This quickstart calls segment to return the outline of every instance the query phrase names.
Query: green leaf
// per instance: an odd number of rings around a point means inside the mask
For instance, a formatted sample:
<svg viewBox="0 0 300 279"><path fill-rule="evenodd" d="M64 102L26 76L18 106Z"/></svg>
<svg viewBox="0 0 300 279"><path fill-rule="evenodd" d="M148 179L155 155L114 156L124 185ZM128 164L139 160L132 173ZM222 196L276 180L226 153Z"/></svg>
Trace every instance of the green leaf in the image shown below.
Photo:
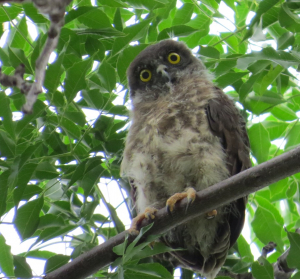
<svg viewBox="0 0 300 279"><path fill-rule="evenodd" d="M103 44L98 40L89 36L86 41L85 47L87 52L89 55L94 57L94 60L102 61L104 59L105 55L105 48Z"/></svg>
<svg viewBox="0 0 300 279"><path fill-rule="evenodd" d="M170 252L176 250L169 247L160 242L155 242L154 245L153 244L151 248L150 245L148 245L143 249L135 254L132 258L132 260L137 260L153 256L159 254ZM178 250L183 250L181 249L175 249Z"/></svg>
<svg viewBox="0 0 300 279"><path fill-rule="evenodd" d="M101 175L103 171L103 168L99 165L97 165L89 171L85 173L85 174L82 179L81 184L81 186L84 190L84 194L87 198L91 193L92 189L99 180Z"/></svg>
<svg viewBox="0 0 300 279"><path fill-rule="evenodd" d="M287 135L286 139L287 141L285 146L285 150L287 150L291 149L296 146L300 144L300 123L295 123L295 125L292 125L292 126L288 134Z"/></svg>
<svg viewBox="0 0 300 279"><path fill-rule="evenodd" d="M44 45L48 36L46 35L48 34L41 34L37 39L35 42L35 45L31 55L31 67L34 68L35 66L36 61L40 55L41 51L42 53L43 47ZM32 6L31 3L30 5Z"/></svg>
<svg viewBox="0 0 300 279"><path fill-rule="evenodd" d="M15 189L14 192L14 201L16 204L16 200L21 201L19 200L24 200L28 201L31 198L36 195L39 195L42 191L43 190L39 187L34 185L27 185L27 186L22 193L22 196L15 192L20 188Z"/></svg>
<svg viewBox="0 0 300 279"><path fill-rule="evenodd" d="M218 59L220 58L220 53L216 48L208 46L207 47L201 46L199 50L199 54L207 57Z"/></svg>
<svg viewBox="0 0 300 279"><path fill-rule="evenodd" d="M28 43L26 40L28 36L28 31L27 27L26 18L24 15L19 21L15 29L12 30L9 35L8 42L10 45L10 47L18 49L23 49Z"/></svg>
<svg viewBox="0 0 300 279"><path fill-rule="evenodd" d="M215 82L216 82L219 87L224 88L227 86L231 85L235 82L239 80L244 76L248 74L248 72L229 72L231 73L227 73L217 78Z"/></svg>
<svg viewBox="0 0 300 279"><path fill-rule="evenodd" d="M52 239L59 236L63 236L71 231L76 229L78 227L75 225L67 225L67 226L51 227L44 229L40 235L35 243L35 244L41 241L44 242L48 240Z"/></svg>
<svg viewBox="0 0 300 279"><path fill-rule="evenodd" d="M121 12L119 8L117 8L114 16L113 23L113 24L117 30L122 31L123 29L123 24L122 19Z"/></svg>
<svg viewBox="0 0 300 279"><path fill-rule="evenodd" d="M23 50L10 47L8 47L8 50L10 61L13 67L16 68L21 64L24 64L25 66L25 72L29 74L33 74L33 71L27 59Z"/></svg>
<svg viewBox="0 0 300 279"><path fill-rule="evenodd" d="M269 211L274 215L275 219L278 223L279 225L283 227L284 225L284 220L279 211L276 207L270 200L260 196L257 196L256 199L256 203L257 201L258 205L265 209ZM287 182L284 178L283 182ZM270 191L271 193L271 190Z"/></svg>
<svg viewBox="0 0 300 279"><path fill-rule="evenodd" d="M291 109L285 104L278 104L280 105L276 105L271 111L272 115L273 115L280 120L285 121L291 121L297 119L299 119L298 118L295 112Z"/></svg>
<svg viewBox="0 0 300 279"><path fill-rule="evenodd" d="M109 19L105 13L101 10L100 9L95 7L95 8L89 10L88 12L84 13L77 18L79 22L84 24L88 27L93 28L97 28L99 29L104 28L111 27L111 23ZM74 12L80 13L80 9L84 8L86 7L80 7Z"/></svg>
<svg viewBox="0 0 300 279"><path fill-rule="evenodd" d="M10 21L14 19L22 12L22 8L21 8L17 6L1 6L0 9L0 22L5 22Z"/></svg>
<svg viewBox="0 0 300 279"><path fill-rule="evenodd" d="M54 179L53 180L49 180L45 187L45 189L47 189L44 194L44 196L51 199L52 200L60 200L63 196L64 193L62 185L58 180Z"/></svg>
<svg viewBox="0 0 300 279"><path fill-rule="evenodd" d="M168 0L154 0L150 1L146 0L126 0L126 4L127 3L133 7L133 8L138 9L146 9L151 10L159 8L163 8L167 3L168 5Z"/></svg>
<svg viewBox="0 0 300 279"><path fill-rule="evenodd" d="M142 243L138 245L137 244L142 237L146 232L150 230L153 225L153 223L150 224L141 228L141 229L138 236L134 239L132 243L128 245L125 256L123 260L125 262L126 262L132 259L132 257L136 255L141 252L144 248L154 240L160 236L151 235L150 237L151 237L155 238L149 241L148 237L143 243Z"/></svg>
<svg viewBox="0 0 300 279"><path fill-rule="evenodd" d="M260 82L260 92L259 92L261 95L267 90L268 86L272 84L281 73L284 69L282 66L278 65L273 69L269 70L269 71L263 78Z"/></svg>
<svg viewBox="0 0 300 279"><path fill-rule="evenodd" d="M270 138L271 141L279 138L283 136L286 130L289 125L290 124L280 121L265 121L262 123L264 127L265 127L269 134Z"/></svg>
<svg viewBox="0 0 300 279"><path fill-rule="evenodd" d="M71 102L79 91L86 88L86 75L87 73L90 69L92 64L92 60L90 59L86 59L86 60L76 63L71 67L67 70L66 74L65 85L65 94L68 102Z"/></svg>
<svg viewBox="0 0 300 279"><path fill-rule="evenodd" d="M14 130L15 124L12 119L12 112L10 108L10 101L9 99L4 92L0 92L0 117L2 118L2 122L5 129L9 134L12 139L13 139L15 135L15 131Z"/></svg>
<svg viewBox="0 0 300 279"><path fill-rule="evenodd" d="M281 95L275 93L270 91L265 91L264 95L260 96L252 92L248 95L245 101L245 106L251 111L255 114L260 115L258 114L264 113L268 111L276 105L280 104L284 102L285 102Z"/></svg>
<svg viewBox="0 0 300 279"><path fill-rule="evenodd" d="M14 223L19 234L22 240L28 238L33 235L37 228L39 223L39 215L41 210L44 203L44 201L43 196L39 198L28 202L19 208L18 209L15 216Z"/></svg>
<svg viewBox="0 0 300 279"><path fill-rule="evenodd" d="M248 133L250 141L251 150L253 154L258 162L258 163L262 163L268 159L269 150L270 146L271 146L268 132L261 123L258 123L253 125L249 128Z"/></svg>
<svg viewBox="0 0 300 279"><path fill-rule="evenodd" d="M160 32L157 39L159 41L165 39L176 37L181 37L189 35L199 31L199 30L186 25L176 25L165 29Z"/></svg>
<svg viewBox="0 0 300 279"><path fill-rule="evenodd" d="M81 136L81 131L80 129L75 123L68 119L63 117L63 118L60 119L60 122L61 126L68 136L69 136L75 139L79 139Z"/></svg>
<svg viewBox="0 0 300 279"><path fill-rule="evenodd" d="M298 65L300 61L299 58L287 52L280 50L277 51L270 47L267 47L262 49L262 51L257 52L253 52L249 54L247 54L242 57L238 59L237 66L240 69L245 69L247 68L258 60L269 60L275 63L280 65L285 68L287 68L290 66L294 65Z"/></svg>
<svg viewBox="0 0 300 279"><path fill-rule="evenodd" d="M0 151L1 157L6 157L10 158L14 157L15 153L15 149L16 147L15 143L9 136L5 131L1 130L0 131Z"/></svg>
<svg viewBox="0 0 300 279"><path fill-rule="evenodd" d="M13 261L13 257L11 253L11 248L10 246L6 244L4 236L1 233L0 236L0 252L1 250L0 257L0 266L1 270L6 276L10 276L14 277L15 276L14 269Z"/></svg>
<svg viewBox="0 0 300 279"><path fill-rule="evenodd" d="M23 253L19 254L22 256L30 257L38 259L42 259L43 260L48 259L53 256L55 255L55 253L48 251L44 251L32 250L34 251L30 251Z"/></svg>
<svg viewBox="0 0 300 279"><path fill-rule="evenodd" d="M193 12L194 8L194 4L190 3L185 3L183 6L178 9L174 17L172 24L175 25L182 25L188 23L191 19Z"/></svg>
<svg viewBox="0 0 300 279"><path fill-rule="evenodd" d="M293 197L297 192L298 187L299 185L298 186L298 182L297 180L293 180L289 182L287 192L286 190L286 195L288 199Z"/></svg>
<svg viewBox="0 0 300 279"><path fill-rule="evenodd" d="M8 185L8 178L11 172L11 171L6 170L8 171L4 171L0 176L0 193L1 191L0 200L0 216L2 216L6 211L6 206L7 202L6 202L8 190L7 183Z"/></svg>
<svg viewBox="0 0 300 279"><path fill-rule="evenodd" d="M70 256L67 256L58 254L48 259L45 266L44 272L45 274L50 273L50 272L55 270L61 266L62 266L69 262L70 258Z"/></svg>
<svg viewBox="0 0 300 279"><path fill-rule="evenodd" d="M98 76L101 82L102 86L106 89L108 93L112 92L116 85L116 73L114 68L108 63L104 61L103 61L100 66L98 72Z"/></svg>
<svg viewBox="0 0 300 279"><path fill-rule="evenodd" d="M97 3L101 4L100 5L112 7L128 7L128 5L122 1L118 0L97 0Z"/></svg>
<svg viewBox="0 0 300 279"><path fill-rule="evenodd" d="M215 69L215 73L216 77L218 77L225 74L230 71L230 70L236 66L237 60L233 58L229 58L220 62Z"/></svg>
<svg viewBox="0 0 300 279"><path fill-rule="evenodd" d="M300 256L300 235L299 233L295 233L287 232L288 237L290 242L290 250L287 257L287 261L289 268L295 268L300 269L299 254Z"/></svg>
<svg viewBox="0 0 300 279"><path fill-rule="evenodd" d="M125 48L126 48L131 41L137 40L141 38L149 27L149 23L150 23L152 19L150 18L142 21L141 22L131 26L127 27L123 30L123 33L127 35L124 37L116 38L113 45L112 50L112 54L114 55L118 53Z"/></svg>
<svg viewBox="0 0 300 279"><path fill-rule="evenodd" d="M251 37L254 31L253 30L254 26L259 22L262 15L267 12L275 5L280 1L278 0L264 0L259 3L259 5L258 9L256 13L256 14L251 21L250 26L250 28L243 39L244 40L245 40L250 37Z"/></svg>
<svg viewBox="0 0 300 279"><path fill-rule="evenodd" d="M15 269L15 276L23 278L32 278L33 276L30 265L26 262L26 258L25 257L17 256L16 255L13 257Z"/></svg>
<svg viewBox="0 0 300 279"><path fill-rule="evenodd" d="M264 258L260 256L259 261L254 262L252 265L252 273L255 279L274 279L274 274L272 265Z"/></svg>
<svg viewBox="0 0 300 279"><path fill-rule="evenodd" d="M13 175L16 179L17 177L17 188L15 188L14 193L14 201L16 205L17 205L22 198L27 187L27 184L31 178L36 169L38 164L36 163L28 163L22 166L19 162L19 166L17 170L18 173L16 177L13 173Z"/></svg>
<svg viewBox="0 0 300 279"><path fill-rule="evenodd" d="M258 206L257 211L256 209L255 214L252 222L251 222L253 230L260 241L266 245L267 244L271 241L276 242L278 251L283 251L283 242L281 237L282 227L275 219L273 214L268 210Z"/></svg>
<svg viewBox="0 0 300 279"><path fill-rule="evenodd" d="M158 263L144 263L146 264L131 265L127 265L126 268L125 274L125 278L131 274L134 276L136 275L129 272L127 271L132 271L137 273L138 275L139 273L140 278L157 278L172 279L173 277L167 270L167 269L160 264Z"/></svg>
<svg viewBox="0 0 300 279"><path fill-rule="evenodd" d="M243 260L244 261L249 262L253 262L254 260L254 258L251 252L250 246L249 244L242 235L240 235L237 241L238 245L238 249L241 256Z"/></svg>
<svg viewBox="0 0 300 279"><path fill-rule="evenodd" d="M295 40L295 38L293 34L289 32L287 32L285 33L278 38L277 43L277 47L279 50L283 50L294 44Z"/></svg>
<svg viewBox="0 0 300 279"><path fill-rule="evenodd" d="M23 5L22 5L26 16L30 18L33 22L38 23L46 23L50 21L45 17L45 16L38 12L37 8L33 5L30 3L23 3Z"/></svg>
<svg viewBox="0 0 300 279"><path fill-rule="evenodd" d="M47 228L50 227L61 227L65 225L65 223L62 217L52 214L47 214L43 216L41 216L38 228L41 229Z"/></svg>
<svg viewBox="0 0 300 279"><path fill-rule="evenodd" d="M39 164L38 165L35 172L36 177L40 179L51 179L56 178L59 174L54 166L49 163L48 161L45 161Z"/></svg>
<svg viewBox="0 0 300 279"><path fill-rule="evenodd" d="M271 197L270 195L272 201L281 200L286 198L286 192L288 188L289 184L288 183L288 178L285 178L285 179L278 181L270 185L269 187L271 195ZM283 225L283 221L282 224L280 225Z"/></svg>
<svg viewBox="0 0 300 279"><path fill-rule="evenodd" d="M55 62L49 65L46 71L44 85L50 92L55 92L60 83L61 75L63 74L64 70L62 66L62 63L64 59L65 55L65 49L63 49L60 53L58 57Z"/></svg>
<svg viewBox="0 0 300 279"><path fill-rule="evenodd" d="M292 32L299 32L300 30L300 20L298 16L291 11L286 3L283 3L281 6L279 14L279 22L281 26L286 28L287 29Z"/></svg>

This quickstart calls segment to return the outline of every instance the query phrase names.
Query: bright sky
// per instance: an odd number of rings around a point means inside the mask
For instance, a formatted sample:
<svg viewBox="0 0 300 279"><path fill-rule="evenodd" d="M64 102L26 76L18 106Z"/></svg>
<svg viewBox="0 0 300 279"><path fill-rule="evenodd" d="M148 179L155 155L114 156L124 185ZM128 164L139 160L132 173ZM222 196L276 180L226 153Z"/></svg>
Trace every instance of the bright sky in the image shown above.
<svg viewBox="0 0 300 279"><path fill-rule="evenodd" d="M115 207L118 206L117 213L126 226L126 228L129 228L130 222L129 214L125 205L123 202L123 196L126 196L126 193L120 189L116 182L108 179L102 179L98 185L106 200ZM35 239L28 240L21 243L20 239L12 224L1 224L0 225L0 232L4 235L7 244L11 246L11 250L13 254L17 254L28 251L29 247L34 243ZM219 10L226 18L222 19L218 18L211 25L210 34L218 34L221 32L235 31L234 22L234 12L221 1ZM42 250L52 251L58 253L70 255L72 251L67 244L61 242L60 237L44 243ZM28 259L28 262L31 266L35 275L42 275L44 268L44 261L33 259ZM92 122L99 116L99 112L94 110L85 110L87 121ZM30 35L35 39L37 35L37 31L33 23L27 20L28 27ZM12 223L14 216L14 210L12 210L1 219L1 221L7 223ZM248 220L242 233L248 242L251 243L249 224ZM100 205L97 207L95 212L107 216L109 215L105 206L100 201ZM116 92L120 95L114 103L119 104L123 102L123 93L122 88ZM256 258L261 254L253 243L251 246L252 251ZM6 31L0 41L0 48L5 44L8 32ZM77 229L68 235L76 235L82 233L81 229ZM251 50L260 50L262 47L258 46L251 46ZM21 118L23 114L17 113L14 116L15 119ZM247 22L248 24L255 13L249 15ZM125 24L129 25L134 23L134 19L132 19ZM8 30L8 23L4 23L4 29ZM179 0L176 7L180 7L182 4ZM176 272L176 277L180 275L180 271ZM55 53L51 59L55 60ZM100 237L99 241L103 241ZM37 279L41 277L33 277Z"/></svg>

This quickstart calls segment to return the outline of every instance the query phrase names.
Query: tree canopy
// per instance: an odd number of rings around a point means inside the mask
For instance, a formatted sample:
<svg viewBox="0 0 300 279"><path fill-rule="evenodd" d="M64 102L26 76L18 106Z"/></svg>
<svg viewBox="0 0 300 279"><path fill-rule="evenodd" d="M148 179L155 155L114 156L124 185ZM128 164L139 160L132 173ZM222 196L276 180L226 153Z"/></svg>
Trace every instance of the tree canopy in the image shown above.
<svg viewBox="0 0 300 279"><path fill-rule="evenodd" d="M73 0L67 7L57 46L47 66L42 92L37 99L30 114L20 114L26 99L18 87L7 87L2 83L0 96L0 230L9 211L14 213L12 224L22 240L34 239L28 251L20 254L13 254L3 234L0 234L0 271L8 277L29 278L43 274L34 274L26 259L33 258L46 260L44 274L49 273L99 244L102 239L106 240L125 230L125 222L117 208L122 205L130 206L126 193L130 193L129 185L120 177L120 165L129 119L129 93L127 88L126 69L137 54L147 46L163 39L173 38L185 42L204 63L214 76L214 82L235 100L247 123L253 165L259 164L290 150L300 143L300 97L298 68L300 64L300 1L268 0L257 1L239 0L150 0ZM300 236L292 232L300 226L299 205L299 189L300 173L274 183L249 196L247 220L249 224L251 242L241 235L225 263L225 267L232 272L241 273L251 270L254 277L258 279L274 278L271 265L290 246L290 266L300 269ZM0 1L4 3L0 8L0 35L3 46L0 50L1 74L12 76L21 63L25 66L24 79L30 83L36 78L35 64L43 50L51 23L48 17L40 13L30 0L22 4L12 1ZM112 271L108 266L94 274L91 278L111 276L115 278L173 278L166 268L144 257L151 254L148 250L143 253L138 249L133 249L135 254L118 262L119 268ZM111 183L124 197L120 206L111 205L100 186L100 179ZM276 251L268 257L263 266L254 260L250 243L260 250L271 241L277 244ZM72 247L72 253L60 254L46 250L53 239ZM183 270L180 278L192 278L198 276ZM108 210L101 212L99 204ZM292 278L300 278L299 271Z"/></svg>

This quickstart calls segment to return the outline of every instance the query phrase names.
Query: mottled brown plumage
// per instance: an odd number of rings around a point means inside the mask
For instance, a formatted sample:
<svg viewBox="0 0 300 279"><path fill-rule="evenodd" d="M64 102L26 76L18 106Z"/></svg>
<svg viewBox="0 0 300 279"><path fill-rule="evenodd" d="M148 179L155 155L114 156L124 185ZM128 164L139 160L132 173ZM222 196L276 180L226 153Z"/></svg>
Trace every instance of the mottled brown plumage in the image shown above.
<svg viewBox="0 0 300 279"><path fill-rule="evenodd" d="M231 100L218 88L214 86L208 73L201 61L194 57L185 44L170 40L166 40L148 47L137 56L128 69L128 81L133 108L132 113L132 121L127 138L121 170L123 176L127 176L135 192L135 204L138 213L144 212L146 207L163 208L171 195L182 192L188 187L192 187L198 191L204 189L245 169L250 167L249 150L249 143L245 128L245 123ZM166 244L174 248L186 248L182 251L178 251L170 253L171 261L177 265L199 272L204 276L214 278L224 262L229 248L234 244L240 233L244 223L245 205L246 199L240 199L228 205L216 209L218 213L213 219L207 219L205 215L177 227L166 234L162 239ZM181 57L178 62L175 53Z"/></svg>

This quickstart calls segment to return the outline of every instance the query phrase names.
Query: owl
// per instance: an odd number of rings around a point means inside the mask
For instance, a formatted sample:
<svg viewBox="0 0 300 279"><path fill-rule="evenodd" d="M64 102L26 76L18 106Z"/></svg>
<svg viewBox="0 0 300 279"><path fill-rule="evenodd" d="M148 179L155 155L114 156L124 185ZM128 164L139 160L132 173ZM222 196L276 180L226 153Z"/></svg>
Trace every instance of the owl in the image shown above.
<svg viewBox="0 0 300 279"><path fill-rule="evenodd" d="M138 225L143 218L155 218L155 211L166 206L171 212L178 201L186 197L192 203L196 192L204 189L250 167L249 144L244 122L233 102L223 91L212 83L212 78L200 60L196 58L184 43L171 40L164 40L145 49L136 57L127 70L128 82L132 106L131 123L126 141L121 170L122 176L127 177L132 187L135 207L139 215L132 221L131 232L138 230ZM229 249L236 242L244 223L246 196L176 227L164 235L160 241L173 248L183 248L182 250L169 253L169 261L178 266L192 270L207 278L214 278L224 263Z"/></svg>

